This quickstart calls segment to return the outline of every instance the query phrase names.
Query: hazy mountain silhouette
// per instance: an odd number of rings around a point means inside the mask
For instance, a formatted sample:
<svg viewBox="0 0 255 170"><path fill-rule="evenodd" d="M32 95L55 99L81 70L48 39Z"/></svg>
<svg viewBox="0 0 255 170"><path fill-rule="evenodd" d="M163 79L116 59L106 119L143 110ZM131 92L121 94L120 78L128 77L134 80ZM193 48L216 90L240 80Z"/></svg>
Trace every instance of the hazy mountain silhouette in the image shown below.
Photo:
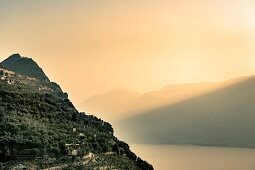
<svg viewBox="0 0 255 170"><path fill-rule="evenodd" d="M82 110L86 110L86 112L94 114L102 118L110 120L114 120L119 118L122 116L119 113L127 111L140 96L139 94L125 89L114 89L110 91L102 94L95 95L89 98L84 102L79 105L79 106Z"/></svg>
<svg viewBox="0 0 255 170"><path fill-rule="evenodd" d="M227 146L250 147L255 147L255 135L254 131L255 125L255 77L253 76L233 79L224 83L225 85L223 88L192 98L183 101L146 112L144 112L137 116L122 120L115 125L119 135L124 134L126 139L135 142L148 143L181 144L206 145Z"/></svg>
<svg viewBox="0 0 255 170"><path fill-rule="evenodd" d="M79 105L79 108L85 110L89 113L97 114L96 115L108 120L116 120L131 116L147 110L154 109L166 105L178 102L192 97L206 93L221 87L222 83L210 82L196 82L198 83L175 84L171 84L166 86L159 90L155 91L150 91L141 95L137 93L128 90L122 89L115 89L108 92L92 96L84 102Z"/></svg>
<svg viewBox="0 0 255 170"><path fill-rule="evenodd" d="M24 57L22 57L18 54L13 54L1 63L2 66L7 69L23 75L29 76L30 77L35 78L42 81L49 81L48 77L47 77L43 71L37 64L37 63L30 58Z"/></svg>
<svg viewBox="0 0 255 170"><path fill-rule="evenodd" d="M151 91L144 94L135 102L131 111L135 112L139 112L148 110L166 105L174 103L199 95L209 92L217 88L220 84L221 83L211 82L194 82L196 83L175 84L170 84L165 86L161 89L156 91Z"/></svg>

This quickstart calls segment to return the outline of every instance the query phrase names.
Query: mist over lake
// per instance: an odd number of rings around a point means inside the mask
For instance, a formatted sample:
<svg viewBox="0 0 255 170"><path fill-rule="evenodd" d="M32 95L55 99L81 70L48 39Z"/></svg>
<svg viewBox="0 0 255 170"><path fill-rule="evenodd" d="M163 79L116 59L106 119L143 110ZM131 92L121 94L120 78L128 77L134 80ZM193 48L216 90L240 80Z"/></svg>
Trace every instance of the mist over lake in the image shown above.
<svg viewBox="0 0 255 170"><path fill-rule="evenodd" d="M245 148L219 147L211 147L189 146L167 145L160 145L138 144L131 144L131 150L135 152L139 156L143 157L147 161L151 163L156 170L255 170L255 149Z"/></svg>

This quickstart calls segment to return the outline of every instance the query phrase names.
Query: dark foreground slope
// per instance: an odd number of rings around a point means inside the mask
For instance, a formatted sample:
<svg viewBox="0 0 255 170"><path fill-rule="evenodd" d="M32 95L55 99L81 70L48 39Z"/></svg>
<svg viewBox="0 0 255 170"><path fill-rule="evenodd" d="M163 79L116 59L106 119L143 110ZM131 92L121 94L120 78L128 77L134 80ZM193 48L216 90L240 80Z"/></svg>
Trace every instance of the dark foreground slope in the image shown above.
<svg viewBox="0 0 255 170"><path fill-rule="evenodd" d="M61 169L96 169L100 168L111 169L153 169L151 165L136 156L129 148L128 144L118 140L113 134L113 130L110 124L95 117L80 113L75 109L73 105L57 84L40 80L6 70L6 65L4 69L0 67L0 159L0 169L13 169L17 168L40 169L53 167Z"/></svg>
<svg viewBox="0 0 255 170"><path fill-rule="evenodd" d="M237 83L217 90L210 93L189 99L182 102L146 112L140 115L122 121L116 126L121 133L125 134L125 138L135 142L150 143L173 144L187 144L196 145L219 146L248 147L255 147L255 80L255 76L243 78Z"/></svg>

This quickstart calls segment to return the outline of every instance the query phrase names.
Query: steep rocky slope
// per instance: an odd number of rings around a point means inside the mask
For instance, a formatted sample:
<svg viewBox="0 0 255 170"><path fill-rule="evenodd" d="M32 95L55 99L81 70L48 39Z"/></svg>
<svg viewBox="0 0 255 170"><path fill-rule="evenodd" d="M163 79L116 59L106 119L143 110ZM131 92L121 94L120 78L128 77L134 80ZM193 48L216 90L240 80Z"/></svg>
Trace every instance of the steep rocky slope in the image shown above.
<svg viewBox="0 0 255 170"><path fill-rule="evenodd" d="M25 68L32 63L37 67L37 64L26 59L20 58L16 56L12 56L4 61L3 65L0 69L0 160L0 169L13 169L17 168L40 169L52 168L67 169L140 169L153 169L153 167L130 151L128 144L118 140L113 134L114 132L112 126L108 123L91 115L78 112L68 98L67 94L62 92L61 88L55 83L49 81L47 77L42 71L39 76L35 73L31 74L28 69L23 69L22 64L17 67L13 67L18 60L25 60ZM33 69L40 72L40 67Z"/></svg>

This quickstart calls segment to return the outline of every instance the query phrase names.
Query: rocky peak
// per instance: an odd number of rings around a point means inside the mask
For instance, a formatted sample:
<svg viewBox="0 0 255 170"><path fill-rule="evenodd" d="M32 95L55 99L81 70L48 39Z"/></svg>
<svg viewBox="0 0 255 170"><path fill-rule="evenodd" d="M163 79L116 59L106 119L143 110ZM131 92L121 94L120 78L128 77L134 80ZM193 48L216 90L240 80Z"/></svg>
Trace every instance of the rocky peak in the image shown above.
<svg viewBox="0 0 255 170"><path fill-rule="evenodd" d="M43 71L33 59L25 57L20 56L20 54L14 54L10 56L5 60L1 63L2 67L3 67L9 70L13 71L22 75L27 76L38 79L38 80L43 81L49 82L49 80L48 78Z"/></svg>
<svg viewBox="0 0 255 170"><path fill-rule="evenodd" d="M23 57L18 54L13 54L2 62L1 64L0 62L0 79L2 82L0 82L0 88L2 83L3 87L4 86L3 82L8 82L6 83L14 85L12 90L14 91L18 90L21 91L25 91L41 93L46 93L54 95L62 98L67 99L68 97L67 93L64 93L58 84L54 82L50 82L50 81L43 71L32 58Z"/></svg>

